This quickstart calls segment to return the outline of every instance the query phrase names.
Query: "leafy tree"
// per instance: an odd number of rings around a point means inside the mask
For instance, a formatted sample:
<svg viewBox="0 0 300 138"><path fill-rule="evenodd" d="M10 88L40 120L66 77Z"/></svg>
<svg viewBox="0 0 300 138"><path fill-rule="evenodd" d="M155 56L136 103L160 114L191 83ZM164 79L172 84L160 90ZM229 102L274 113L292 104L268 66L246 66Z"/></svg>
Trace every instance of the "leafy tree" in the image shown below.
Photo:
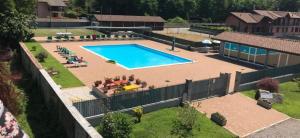
<svg viewBox="0 0 300 138"><path fill-rule="evenodd" d="M192 131L196 126L197 116L198 112L192 107L188 106L184 106L186 107L181 108L177 114L177 117L175 121L174 119L173 125L173 129L172 127L171 133L172 135L176 135L184 138L192 136Z"/></svg>
<svg viewBox="0 0 300 138"><path fill-rule="evenodd" d="M0 48L7 47L15 48L18 44L16 44L20 41L29 40L33 37L33 34L30 29L32 27L31 25L34 21L34 17L29 15L25 15L16 11L12 11L8 12L0 13L0 23L1 21L0 28Z"/></svg>
<svg viewBox="0 0 300 138"><path fill-rule="evenodd" d="M109 113L105 115L102 119L99 130L101 134L104 138L129 138L129 136L132 130L132 122L129 115L122 113L116 112L114 113Z"/></svg>

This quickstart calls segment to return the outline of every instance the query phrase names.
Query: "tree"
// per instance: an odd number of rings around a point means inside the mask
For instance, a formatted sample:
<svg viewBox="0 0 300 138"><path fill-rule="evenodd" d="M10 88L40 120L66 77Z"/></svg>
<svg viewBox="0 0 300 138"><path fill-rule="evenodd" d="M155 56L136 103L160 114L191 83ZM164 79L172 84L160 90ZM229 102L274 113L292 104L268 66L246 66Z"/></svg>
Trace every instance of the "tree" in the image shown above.
<svg viewBox="0 0 300 138"><path fill-rule="evenodd" d="M105 115L102 119L100 126L100 132L104 138L129 138L129 136L132 130L132 122L129 115L122 113L116 112L114 113L109 113Z"/></svg>
<svg viewBox="0 0 300 138"><path fill-rule="evenodd" d="M25 15L14 10L13 11L9 11L2 13L0 13L0 23L1 21L0 28L0 48L8 47L15 48L18 44L19 41L22 41L31 39L33 36L33 34L30 29L33 27L31 25L34 21L34 17L29 15Z"/></svg>
<svg viewBox="0 0 300 138"><path fill-rule="evenodd" d="M192 130L196 127L195 125L197 120L197 116L198 112L192 107L188 106L184 106L186 107L181 108L177 114L177 117L175 121L174 119L173 125L173 129L172 127L171 133L172 135L176 135L180 137L189 137L193 135L192 132Z"/></svg>

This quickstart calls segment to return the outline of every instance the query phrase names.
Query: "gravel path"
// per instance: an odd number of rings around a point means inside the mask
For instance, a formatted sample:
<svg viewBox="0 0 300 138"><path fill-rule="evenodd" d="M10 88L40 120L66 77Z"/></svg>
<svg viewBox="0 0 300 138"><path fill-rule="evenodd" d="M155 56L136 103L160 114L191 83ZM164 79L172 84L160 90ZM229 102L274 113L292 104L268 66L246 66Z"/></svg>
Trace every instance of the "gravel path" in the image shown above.
<svg viewBox="0 0 300 138"><path fill-rule="evenodd" d="M255 133L248 136L246 137L249 138L300 138L300 120L293 119L289 119L280 123L265 129Z"/></svg>

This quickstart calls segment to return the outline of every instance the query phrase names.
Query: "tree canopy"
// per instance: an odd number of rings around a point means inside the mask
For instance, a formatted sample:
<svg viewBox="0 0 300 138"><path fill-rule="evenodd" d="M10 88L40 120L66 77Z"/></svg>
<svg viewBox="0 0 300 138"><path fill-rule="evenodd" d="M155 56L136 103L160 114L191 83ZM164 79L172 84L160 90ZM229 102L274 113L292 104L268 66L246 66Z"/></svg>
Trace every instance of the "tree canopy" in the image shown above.
<svg viewBox="0 0 300 138"><path fill-rule="evenodd" d="M35 1L36 0L2 0L2 4L0 6L0 23L1 21L0 28L0 48L7 47L15 48L14 47L18 45L16 44L20 41L27 40L25 39L30 39L33 35L34 34L30 31L31 25L31 23L33 23L35 11L34 13Z"/></svg>
<svg viewBox="0 0 300 138"><path fill-rule="evenodd" d="M232 11L245 11L243 12L251 11L254 9L272 10L295 11L300 11L300 0L73 0L74 3L80 3L80 5L85 5L85 10L97 11L106 14L115 14L142 15L156 15L161 16L166 19L174 18L178 16L187 19L195 19L210 18L214 21L223 21L228 15Z"/></svg>

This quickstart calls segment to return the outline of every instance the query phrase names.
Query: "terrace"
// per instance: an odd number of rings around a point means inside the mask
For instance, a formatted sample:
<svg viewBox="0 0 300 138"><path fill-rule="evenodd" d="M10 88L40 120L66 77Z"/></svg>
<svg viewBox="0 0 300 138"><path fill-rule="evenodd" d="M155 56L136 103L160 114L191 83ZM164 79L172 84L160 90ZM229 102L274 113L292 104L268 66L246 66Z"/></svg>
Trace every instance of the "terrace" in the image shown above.
<svg viewBox="0 0 300 138"><path fill-rule="evenodd" d="M73 68L68 65L65 65L73 74L87 86L91 88L94 85L95 81L102 80L104 83L104 78L114 78L117 76L129 76L133 74L135 75L135 77L146 82L149 86L153 85L157 88L162 87L184 83L186 79L199 80L211 78L216 77L221 73L225 73L225 72L234 74L237 71L246 72L253 71L253 69L220 60L209 57L210 54L201 54L181 49L177 49L174 51L169 50L170 46L152 41L148 40L127 40L119 41L113 40L111 41L92 41L70 42L65 42L41 43L41 46L62 64L66 64L66 59L56 52L57 45L64 47L74 52L79 56L84 58L88 63L88 67ZM121 67L115 64L107 63L107 59L102 58L97 55L93 54L86 50L81 47L84 46L107 45L115 45L118 44L137 44L142 45L149 48L158 50L167 53L188 59L192 59L193 63L174 65L159 67L155 67L129 70Z"/></svg>

